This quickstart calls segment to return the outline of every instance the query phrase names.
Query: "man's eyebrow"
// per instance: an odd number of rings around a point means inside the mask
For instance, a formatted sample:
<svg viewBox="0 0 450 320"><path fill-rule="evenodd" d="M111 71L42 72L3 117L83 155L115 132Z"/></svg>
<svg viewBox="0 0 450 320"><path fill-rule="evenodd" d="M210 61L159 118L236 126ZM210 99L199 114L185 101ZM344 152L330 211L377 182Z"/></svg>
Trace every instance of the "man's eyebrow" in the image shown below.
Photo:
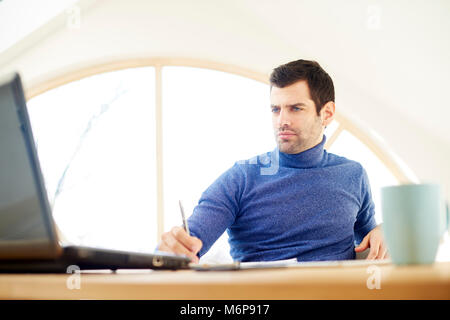
<svg viewBox="0 0 450 320"><path fill-rule="evenodd" d="M306 106L308 105L302 102L300 102L298 103L287 105L285 106L289 108L303 106L307 107ZM278 105L271 104L271 108L278 107L280 106Z"/></svg>

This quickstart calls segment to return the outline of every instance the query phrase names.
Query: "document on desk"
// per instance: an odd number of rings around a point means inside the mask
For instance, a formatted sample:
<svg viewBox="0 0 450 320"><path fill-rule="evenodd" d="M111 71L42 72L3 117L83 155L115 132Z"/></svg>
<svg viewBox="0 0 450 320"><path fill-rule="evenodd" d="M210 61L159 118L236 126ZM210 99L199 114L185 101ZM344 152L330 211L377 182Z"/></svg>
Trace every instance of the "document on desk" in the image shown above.
<svg viewBox="0 0 450 320"><path fill-rule="evenodd" d="M199 271L223 271L234 270L257 269L280 268L291 266L298 263L296 258L291 259L272 261L250 262L242 262L236 261L231 263L219 264L191 264L189 268Z"/></svg>
<svg viewBox="0 0 450 320"><path fill-rule="evenodd" d="M390 259L378 260L348 260L326 261L308 261L300 262L295 258L291 259L272 261L250 262L242 262L236 261L231 263L219 264L190 264L191 269L199 271L222 271L254 269L263 269L286 268L299 268L306 267L304 268L315 267L341 267L362 266L366 266L375 264L379 265L392 263Z"/></svg>
<svg viewBox="0 0 450 320"><path fill-rule="evenodd" d="M251 262L241 262L240 265L240 269L248 269L267 268L274 268L287 267L295 265L298 265L298 262L296 258L292 258L292 259L281 260L271 261Z"/></svg>

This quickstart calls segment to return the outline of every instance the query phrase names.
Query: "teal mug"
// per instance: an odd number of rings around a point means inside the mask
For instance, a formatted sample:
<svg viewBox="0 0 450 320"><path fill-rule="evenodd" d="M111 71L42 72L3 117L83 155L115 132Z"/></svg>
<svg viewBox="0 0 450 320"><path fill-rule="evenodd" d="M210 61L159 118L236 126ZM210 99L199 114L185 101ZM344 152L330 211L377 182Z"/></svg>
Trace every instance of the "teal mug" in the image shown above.
<svg viewBox="0 0 450 320"><path fill-rule="evenodd" d="M397 265L416 264L430 264L434 263L438 249L441 237L447 227L445 207L439 184L409 184L405 185L383 187L381 190L381 196L383 223L383 231L392 262Z"/></svg>

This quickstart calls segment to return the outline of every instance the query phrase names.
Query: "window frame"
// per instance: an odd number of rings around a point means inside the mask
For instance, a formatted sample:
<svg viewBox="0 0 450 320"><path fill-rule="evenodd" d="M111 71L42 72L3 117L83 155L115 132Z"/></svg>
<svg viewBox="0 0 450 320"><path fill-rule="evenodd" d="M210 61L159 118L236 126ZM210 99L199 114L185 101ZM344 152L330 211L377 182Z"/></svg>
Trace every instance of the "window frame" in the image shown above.
<svg viewBox="0 0 450 320"><path fill-rule="evenodd" d="M98 74L132 68L155 67L155 112L156 174L156 194L157 230L156 241L158 242L164 230L163 160L163 143L162 134L163 130L162 111L163 106L162 95L162 69L166 66L190 67L214 70L233 74L261 82L269 85L269 75L253 70L244 68L239 66L201 59L185 58L135 58L90 65L83 67L76 67L72 69L47 78L40 78L25 89L27 101L40 94L68 83ZM407 170L403 168L398 159L384 147L377 140L368 130L360 126L338 111L335 112L335 120L339 123L338 127L327 141L325 146L326 150L336 141L342 131L347 130L369 148L373 153L387 168L400 183L411 183L415 180Z"/></svg>

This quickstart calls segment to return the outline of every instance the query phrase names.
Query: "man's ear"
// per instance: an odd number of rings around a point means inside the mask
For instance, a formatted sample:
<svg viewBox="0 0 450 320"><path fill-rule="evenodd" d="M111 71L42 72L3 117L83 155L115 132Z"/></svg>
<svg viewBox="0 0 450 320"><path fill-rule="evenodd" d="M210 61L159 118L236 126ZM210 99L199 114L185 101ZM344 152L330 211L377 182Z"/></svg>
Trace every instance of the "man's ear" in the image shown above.
<svg viewBox="0 0 450 320"><path fill-rule="evenodd" d="M331 101L329 101L323 106L320 112L322 121L322 125L325 127L329 125L332 121L334 119L335 111L335 103Z"/></svg>

